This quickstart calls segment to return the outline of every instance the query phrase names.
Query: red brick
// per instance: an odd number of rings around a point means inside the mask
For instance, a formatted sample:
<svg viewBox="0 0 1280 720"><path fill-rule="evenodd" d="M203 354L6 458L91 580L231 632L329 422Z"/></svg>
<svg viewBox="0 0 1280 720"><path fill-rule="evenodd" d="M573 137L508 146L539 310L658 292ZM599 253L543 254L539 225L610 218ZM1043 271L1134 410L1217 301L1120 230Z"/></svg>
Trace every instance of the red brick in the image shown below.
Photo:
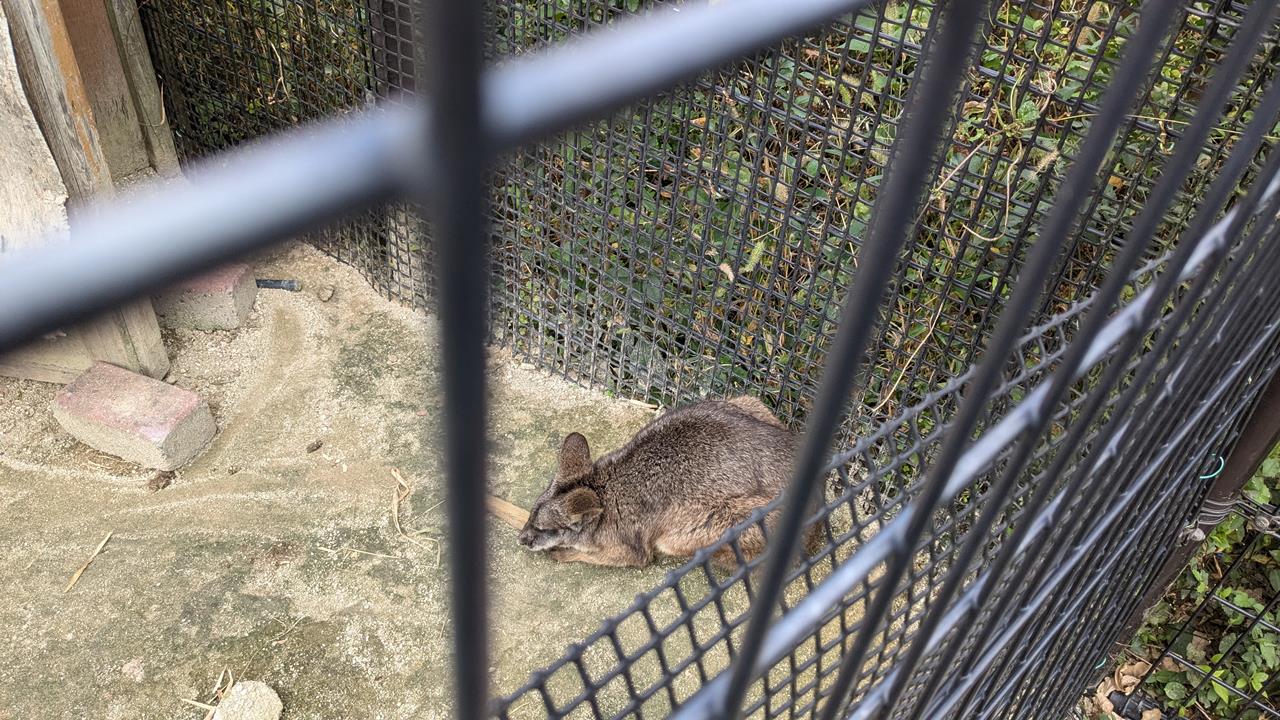
<svg viewBox="0 0 1280 720"><path fill-rule="evenodd" d="M239 327L249 315L257 293L256 278L250 265L243 263L233 263L188 280L154 297L153 306L162 323L167 326L211 330L227 330Z"/></svg>
<svg viewBox="0 0 1280 720"><path fill-rule="evenodd" d="M206 403L195 393L106 363L98 362L62 390L53 399L53 413L60 425L79 440L94 448L146 467L171 470L186 464L208 445L217 429Z"/></svg>

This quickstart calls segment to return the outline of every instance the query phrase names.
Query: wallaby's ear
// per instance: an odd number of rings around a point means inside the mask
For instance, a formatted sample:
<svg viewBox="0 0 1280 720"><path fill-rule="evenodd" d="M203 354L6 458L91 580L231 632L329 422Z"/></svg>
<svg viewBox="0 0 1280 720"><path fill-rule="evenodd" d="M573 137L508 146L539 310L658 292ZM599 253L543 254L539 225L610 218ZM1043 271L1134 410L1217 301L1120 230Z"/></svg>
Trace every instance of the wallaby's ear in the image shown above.
<svg viewBox="0 0 1280 720"><path fill-rule="evenodd" d="M584 436L575 432L567 436L562 443L559 459L559 476L566 479L578 477L589 473L592 468L589 446Z"/></svg>
<svg viewBox="0 0 1280 720"><path fill-rule="evenodd" d="M600 499L596 492L586 487L578 487L567 493L564 499L566 511L571 528L578 531L584 523L594 519L603 512L603 507Z"/></svg>

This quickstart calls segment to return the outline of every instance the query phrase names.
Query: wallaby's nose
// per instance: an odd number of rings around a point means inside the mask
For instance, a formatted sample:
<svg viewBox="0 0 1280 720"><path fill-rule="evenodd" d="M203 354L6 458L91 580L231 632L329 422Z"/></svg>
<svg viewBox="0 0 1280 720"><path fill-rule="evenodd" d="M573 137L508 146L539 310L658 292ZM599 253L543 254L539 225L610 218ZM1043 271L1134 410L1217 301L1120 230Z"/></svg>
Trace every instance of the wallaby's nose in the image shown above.
<svg viewBox="0 0 1280 720"><path fill-rule="evenodd" d="M520 531L518 538L519 544L529 547L533 545L533 537L531 532L527 529Z"/></svg>

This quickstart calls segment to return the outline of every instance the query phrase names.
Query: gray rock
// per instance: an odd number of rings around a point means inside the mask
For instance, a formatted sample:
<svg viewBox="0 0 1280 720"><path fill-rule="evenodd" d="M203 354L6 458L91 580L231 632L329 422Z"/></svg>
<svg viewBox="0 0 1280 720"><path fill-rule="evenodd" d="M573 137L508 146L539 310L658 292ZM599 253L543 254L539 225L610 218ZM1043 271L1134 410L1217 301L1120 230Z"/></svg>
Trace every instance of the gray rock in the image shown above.
<svg viewBox="0 0 1280 720"><path fill-rule="evenodd" d="M270 686L258 681L238 681L220 702L214 715L214 720L279 720L283 707L282 703L275 691Z"/></svg>

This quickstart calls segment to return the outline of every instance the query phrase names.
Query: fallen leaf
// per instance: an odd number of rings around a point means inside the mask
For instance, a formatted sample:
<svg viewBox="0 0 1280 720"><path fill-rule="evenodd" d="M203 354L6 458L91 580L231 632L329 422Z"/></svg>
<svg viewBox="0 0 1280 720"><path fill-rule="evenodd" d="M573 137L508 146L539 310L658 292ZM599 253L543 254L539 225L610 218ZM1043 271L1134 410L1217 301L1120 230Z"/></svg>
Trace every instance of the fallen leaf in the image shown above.
<svg viewBox="0 0 1280 720"><path fill-rule="evenodd" d="M718 267L725 275L728 279L731 284L735 281L735 275L731 267L728 263L721 263Z"/></svg>
<svg viewBox="0 0 1280 720"><path fill-rule="evenodd" d="M1157 708L1153 708L1148 710L1143 711L1140 716L1140 720L1162 720L1162 712Z"/></svg>

